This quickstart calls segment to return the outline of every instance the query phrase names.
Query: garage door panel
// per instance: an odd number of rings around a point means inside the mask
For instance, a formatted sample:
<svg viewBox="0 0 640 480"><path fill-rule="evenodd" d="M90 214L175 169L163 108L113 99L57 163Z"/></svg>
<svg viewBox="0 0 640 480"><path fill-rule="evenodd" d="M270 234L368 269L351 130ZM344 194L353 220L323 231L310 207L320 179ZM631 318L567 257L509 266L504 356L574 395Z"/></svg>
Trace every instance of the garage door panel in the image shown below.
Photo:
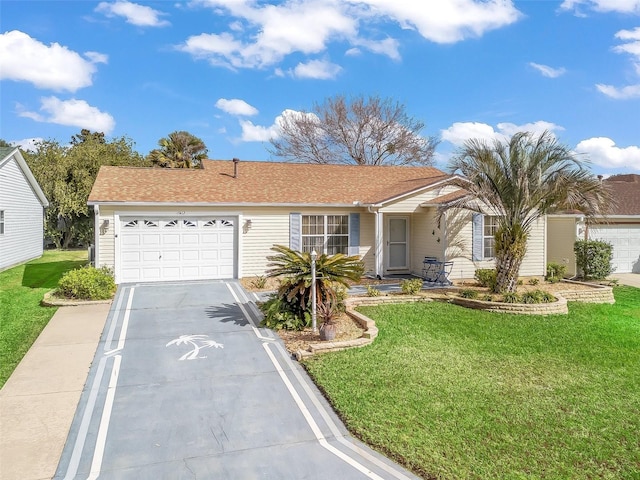
<svg viewBox="0 0 640 480"><path fill-rule="evenodd" d="M613 248L612 257L612 264L616 273L627 273L632 272L636 262L640 261L640 225L610 225L590 229L589 237L593 240L602 240L611 243Z"/></svg>
<svg viewBox="0 0 640 480"><path fill-rule="evenodd" d="M166 218L122 218L120 238L119 275L122 282L234 278L236 257L235 248L235 221L231 218L186 218L178 219Z"/></svg>

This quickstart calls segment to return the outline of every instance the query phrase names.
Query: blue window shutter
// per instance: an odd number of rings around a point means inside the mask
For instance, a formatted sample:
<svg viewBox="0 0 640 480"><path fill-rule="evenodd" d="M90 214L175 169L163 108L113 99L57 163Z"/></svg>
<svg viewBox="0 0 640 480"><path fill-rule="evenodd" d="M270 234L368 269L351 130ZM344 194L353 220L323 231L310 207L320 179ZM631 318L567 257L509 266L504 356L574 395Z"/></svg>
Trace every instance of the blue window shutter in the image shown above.
<svg viewBox="0 0 640 480"><path fill-rule="evenodd" d="M292 250L301 251L302 247L301 229L302 221L302 213L290 213L290 244L289 246Z"/></svg>
<svg viewBox="0 0 640 480"><path fill-rule="evenodd" d="M360 238L360 213L349 213L349 243L348 254L351 256L359 254Z"/></svg>
<svg viewBox="0 0 640 480"><path fill-rule="evenodd" d="M483 253L484 248L483 235L483 215L478 213L474 213L472 217L472 253L473 261L479 261L483 260Z"/></svg>

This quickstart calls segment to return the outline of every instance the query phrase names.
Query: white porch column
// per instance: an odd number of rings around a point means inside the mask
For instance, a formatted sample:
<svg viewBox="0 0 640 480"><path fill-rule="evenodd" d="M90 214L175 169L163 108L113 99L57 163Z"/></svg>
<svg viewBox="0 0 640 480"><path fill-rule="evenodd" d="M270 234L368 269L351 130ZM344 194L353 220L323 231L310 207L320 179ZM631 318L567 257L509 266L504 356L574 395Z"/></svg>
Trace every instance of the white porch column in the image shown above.
<svg viewBox="0 0 640 480"><path fill-rule="evenodd" d="M384 243L383 220L383 214L377 210L374 212L375 218L375 274L377 278L382 278L384 271L384 249L383 241Z"/></svg>

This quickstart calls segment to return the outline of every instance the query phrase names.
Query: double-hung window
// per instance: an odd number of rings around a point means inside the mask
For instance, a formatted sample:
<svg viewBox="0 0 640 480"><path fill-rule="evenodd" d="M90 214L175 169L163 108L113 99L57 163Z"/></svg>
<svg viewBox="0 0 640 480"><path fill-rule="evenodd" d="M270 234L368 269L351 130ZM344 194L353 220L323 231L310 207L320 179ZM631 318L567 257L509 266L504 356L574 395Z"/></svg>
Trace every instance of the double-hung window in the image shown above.
<svg viewBox="0 0 640 480"><path fill-rule="evenodd" d="M309 252L314 250L319 253L324 253L331 255L338 253L348 254L349 246L349 215L302 215L302 251Z"/></svg>
<svg viewBox="0 0 640 480"><path fill-rule="evenodd" d="M495 235L498 229L498 217L485 215L484 217L483 240L483 255L485 259L491 258L495 258Z"/></svg>

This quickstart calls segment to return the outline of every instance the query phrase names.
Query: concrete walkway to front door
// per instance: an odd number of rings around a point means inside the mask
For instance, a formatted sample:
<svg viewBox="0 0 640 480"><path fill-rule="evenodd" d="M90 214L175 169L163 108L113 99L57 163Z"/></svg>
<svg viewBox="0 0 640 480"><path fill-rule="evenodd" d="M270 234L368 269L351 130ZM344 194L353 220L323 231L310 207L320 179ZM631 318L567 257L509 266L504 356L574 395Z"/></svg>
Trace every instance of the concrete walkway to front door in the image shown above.
<svg viewBox="0 0 640 480"><path fill-rule="evenodd" d="M256 327L260 314L251 299L238 282L212 282L121 286L113 303L55 478L146 479L341 479L413 479L417 478L351 437L299 365L291 360L280 341L270 331Z"/></svg>

